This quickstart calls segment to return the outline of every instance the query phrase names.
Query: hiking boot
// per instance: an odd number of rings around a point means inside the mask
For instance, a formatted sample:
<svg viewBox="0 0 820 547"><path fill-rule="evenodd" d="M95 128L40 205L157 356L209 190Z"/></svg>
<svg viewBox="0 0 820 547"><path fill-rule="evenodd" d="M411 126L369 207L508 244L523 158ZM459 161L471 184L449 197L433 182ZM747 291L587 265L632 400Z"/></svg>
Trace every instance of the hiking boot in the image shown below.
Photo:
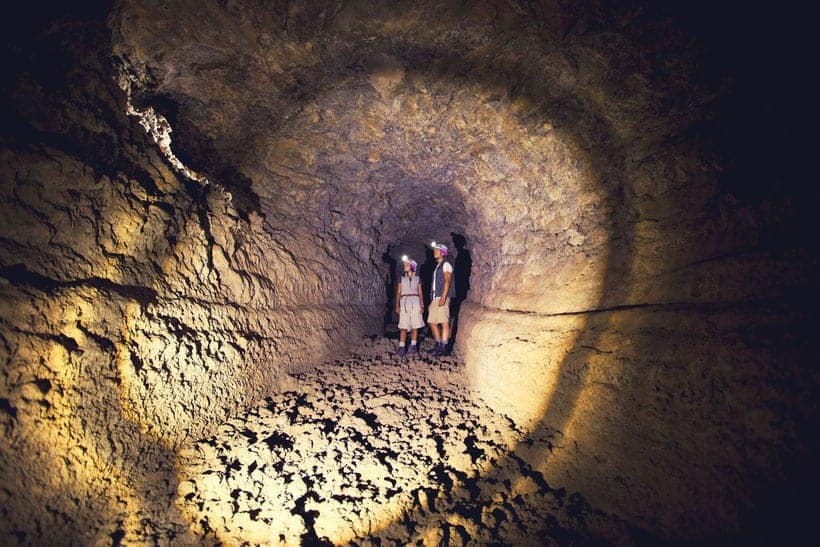
<svg viewBox="0 0 820 547"><path fill-rule="evenodd" d="M449 344L447 343L442 343L441 346L440 353L439 351L439 356L448 356L451 354L451 350Z"/></svg>
<svg viewBox="0 0 820 547"><path fill-rule="evenodd" d="M412 355L418 355L418 346L416 345L411 345L410 347L409 354Z"/></svg>
<svg viewBox="0 0 820 547"><path fill-rule="evenodd" d="M442 348L440 342L436 341L434 349L431 351L430 355L434 357L437 357L441 355L441 350Z"/></svg>
<svg viewBox="0 0 820 547"><path fill-rule="evenodd" d="M406 353L406 347L404 346L400 346L398 352L398 356L400 357L404 357Z"/></svg>

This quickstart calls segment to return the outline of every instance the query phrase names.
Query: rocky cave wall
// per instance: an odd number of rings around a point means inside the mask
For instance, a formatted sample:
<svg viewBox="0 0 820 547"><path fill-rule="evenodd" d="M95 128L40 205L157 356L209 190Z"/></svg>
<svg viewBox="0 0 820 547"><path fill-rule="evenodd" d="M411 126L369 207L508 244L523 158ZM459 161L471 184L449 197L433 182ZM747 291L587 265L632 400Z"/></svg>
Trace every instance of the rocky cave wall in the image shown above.
<svg viewBox="0 0 820 547"><path fill-rule="evenodd" d="M716 46L675 14L637 4L619 8L507 3L275 2L260 8L249 3L121 3L89 13L32 14L27 24L9 32L11 66L4 79L1 258L2 325L3 504L7 527L35 514L41 531L67 526L78 539L86 536L92 515L162 514L170 509L151 500L173 493L173 452L267 392L287 388L292 371L346 351L362 336L381 330L388 268L383 253L423 255L423 242L466 236L471 268L456 350L465 358L469 383L480 397L550 444L521 446L517 452L556 487L565 487L661 538L701 540L749 529L771 491L787 492L806 470L810 424L816 423L815 376L807 361L809 339L795 326L808 323L809 258L800 233L802 189L767 170L754 170L753 146L726 149L747 128L728 106L744 97L746 81L712 58ZM128 109L129 99L137 109L154 108L171 123L174 153L208 181L191 180L173 167Z"/></svg>
<svg viewBox="0 0 820 547"><path fill-rule="evenodd" d="M2 165L2 317L4 441L2 447L4 532L30 529L58 530L83 543L99 531L88 527L102 515L113 523L119 515L151 511L154 497L174 494L172 448L224 421L232 412L289 383L285 370L325 359L349 331L374 332L381 326L374 303L381 295L371 283L351 284L326 291L323 276L343 273L337 257L312 253L308 262L301 255L316 248L316 239L292 230L284 234L268 231L257 214L240 212L221 186L190 180L176 172L134 116L127 116L127 100L112 50L104 13L89 13L86 19L70 13L49 16L10 33L21 38L6 58L16 58L5 77ZM346 260L345 273L356 273L359 257Z"/></svg>

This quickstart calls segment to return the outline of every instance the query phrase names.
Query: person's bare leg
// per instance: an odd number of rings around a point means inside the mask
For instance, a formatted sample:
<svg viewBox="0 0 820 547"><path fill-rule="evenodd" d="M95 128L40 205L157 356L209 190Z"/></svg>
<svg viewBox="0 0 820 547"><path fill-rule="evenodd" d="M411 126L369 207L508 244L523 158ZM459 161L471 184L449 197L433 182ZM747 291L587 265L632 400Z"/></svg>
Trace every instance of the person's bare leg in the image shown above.
<svg viewBox="0 0 820 547"><path fill-rule="evenodd" d="M400 343L404 343L406 342L406 338L407 332L406 330L400 330L400 338L399 336ZM415 331L413 331L413 337L415 340Z"/></svg>
<svg viewBox="0 0 820 547"><path fill-rule="evenodd" d="M411 341L413 342L417 342L418 330L416 329L412 329L411 332Z"/></svg>
<svg viewBox="0 0 820 547"><path fill-rule="evenodd" d="M442 334L441 339L444 343L445 345L449 342L450 330L450 324L446 322L441 324L442 326Z"/></svg>
<svg viewBox="0 0 820 547"><path fill-rule="evenodd" d="M439 336L439 331L438 324L433 323L429 323L429 324L434 340L437 341L440 339Z"/></svg>

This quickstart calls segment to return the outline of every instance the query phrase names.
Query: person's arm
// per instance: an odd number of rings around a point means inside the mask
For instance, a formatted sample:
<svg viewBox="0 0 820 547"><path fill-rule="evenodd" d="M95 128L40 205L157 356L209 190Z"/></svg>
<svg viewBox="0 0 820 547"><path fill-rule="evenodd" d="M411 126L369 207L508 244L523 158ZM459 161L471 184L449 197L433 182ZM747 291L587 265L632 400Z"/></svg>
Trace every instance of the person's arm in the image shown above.
<svg viewBox="0 0 820 547"><path fill-rule="evenodd" d="M418 291L420 306L420 310L423 314L424 310L424 296L422 284L421 280L419 280L418 285Z"/></svg>
<svg viewBox="0 0 820 547"><path fill-rule="evenodd" d="M396 314L400 314L400 304L401 284L401 280L399 279L396 283L395 305L394 309Z"/></svg>
<svg viewBox="0 0 820 547"><path fill-rule="evenodd" d="M443 306L445 304L446 300L449 290L451 284L452 272L445 271L443 274L444 278L444 285L442 293L439 300L439 305Z"/></svg>

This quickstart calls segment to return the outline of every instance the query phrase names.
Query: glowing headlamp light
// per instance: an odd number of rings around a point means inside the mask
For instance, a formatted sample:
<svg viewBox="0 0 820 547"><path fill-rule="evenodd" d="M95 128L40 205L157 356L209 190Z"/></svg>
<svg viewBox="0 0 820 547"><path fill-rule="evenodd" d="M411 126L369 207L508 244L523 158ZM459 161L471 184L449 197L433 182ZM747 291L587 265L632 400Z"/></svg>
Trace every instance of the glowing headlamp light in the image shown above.
<svg viewBox="0 0 820 547"><path fill-rule="evenodd" d="M402 262L406 262L408 261L408 257L407 255L403 255L401 258Z"/></svg>

